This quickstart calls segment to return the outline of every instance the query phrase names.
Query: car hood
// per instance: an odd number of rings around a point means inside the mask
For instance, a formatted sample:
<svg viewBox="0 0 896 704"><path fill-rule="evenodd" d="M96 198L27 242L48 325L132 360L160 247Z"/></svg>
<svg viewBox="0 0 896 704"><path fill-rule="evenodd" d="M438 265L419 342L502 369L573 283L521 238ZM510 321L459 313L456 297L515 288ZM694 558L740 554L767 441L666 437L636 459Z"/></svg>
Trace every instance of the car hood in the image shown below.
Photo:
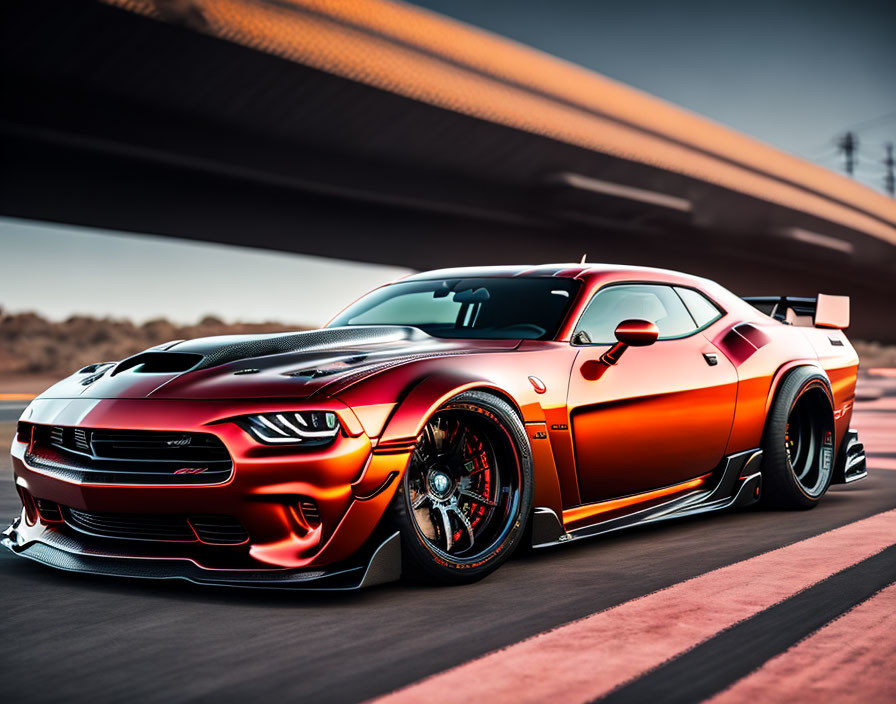
<svg viewBox="0 0 896 704"><path fill-rule="evenodd" d="M282 398L307 397L333 382L356 376L360 379L383 368L427 357L516 349L520 340L452 340L431 337L417 328L401 326L361 326L331 328L295 333L219 336L167 343L105 367L88 368L65 379L41 394L41 398L202 399Z"/></svg>

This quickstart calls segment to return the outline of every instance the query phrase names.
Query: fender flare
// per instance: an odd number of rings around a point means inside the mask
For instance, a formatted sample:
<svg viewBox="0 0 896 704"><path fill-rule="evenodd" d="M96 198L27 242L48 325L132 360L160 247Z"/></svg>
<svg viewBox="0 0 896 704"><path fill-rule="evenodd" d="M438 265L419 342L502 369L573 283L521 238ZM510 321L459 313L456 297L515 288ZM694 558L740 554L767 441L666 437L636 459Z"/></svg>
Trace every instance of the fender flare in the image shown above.
<svg viewBox="0 0 896 704"><path fill-rule="evenodd" d="M467 390L478 389L491 392L509 403L522 420L523 416L517 403L507 392L491 382L481 379L471 379L458 373L447 372L434 374L423 378L411 387L388 419L374 447L368 464L360 477L352 486L354 497L364 499L378 495L388 489L391 494L403 476L409 462L418 437L427 421L438 408L451 398Z"/></svg>
<svg viewBox="0 0 896 704"><path fill-rule="evenodd" d="M834 408L834 399L830 380L825 370L817 361L811 360L793 360L782 365L778 368L772 378L765 405L765 416L767 417L779 389L785 378L797 369L804 367L810 367L822 375L825 381L825 390L832 408Z"/></svg>
<svg viewBox="0 0 896 704"><path fill-rule="evenodd" d="M523 422L523 414L517 402L509 393L492 382L482 378L473 378L459 373L449 372L442 372L425 377L411 387L387 421L376 445L377 451L415 443L426 422L436 410L451 398L465 391L476 389L490 392L509 403Z"/></svg>

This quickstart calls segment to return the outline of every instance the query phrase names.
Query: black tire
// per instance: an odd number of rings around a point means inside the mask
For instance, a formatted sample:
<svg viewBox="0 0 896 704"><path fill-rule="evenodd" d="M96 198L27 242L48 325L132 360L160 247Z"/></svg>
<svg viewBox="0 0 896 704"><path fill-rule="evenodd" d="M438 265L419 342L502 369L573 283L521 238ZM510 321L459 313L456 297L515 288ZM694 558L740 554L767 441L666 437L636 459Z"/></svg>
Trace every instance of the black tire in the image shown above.
<svg viewBox="0 0 896 704"><path fill-rule="evenodd" d="M523 423L512 407L502 399L481 391L467 391L456 396L446 403L427 421L387 516L387 522L401 534L403 577L418 583L446 585L471 583L487 576L507 560L521 541L532 506L533 474L531 451Z"/></svg>
<svg viewBox="0 0 896 704"><path fill-rule="evenodd" d="M767 418L762 447L763 504L770 507L790 509L811 509L817 504L830 485L833 474L833 460L834 422L827 378L812 367L799 367L788 374L779 387Z"/></svg>

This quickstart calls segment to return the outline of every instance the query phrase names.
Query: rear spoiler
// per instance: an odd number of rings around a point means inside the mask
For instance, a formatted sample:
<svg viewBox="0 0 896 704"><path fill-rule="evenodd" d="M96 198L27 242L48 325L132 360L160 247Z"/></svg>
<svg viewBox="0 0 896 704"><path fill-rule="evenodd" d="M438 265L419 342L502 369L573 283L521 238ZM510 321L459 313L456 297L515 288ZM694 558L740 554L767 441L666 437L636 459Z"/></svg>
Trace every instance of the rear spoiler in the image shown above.
<svg viewBox="0 0 896 704"><path fill-rule="evenodd" d="M744 297L743 300L767 315L785 323L792 324L814 325L815 327L844 329L849 326L850 310L849 297L822 294L815 297L769 296Z"/></svg>

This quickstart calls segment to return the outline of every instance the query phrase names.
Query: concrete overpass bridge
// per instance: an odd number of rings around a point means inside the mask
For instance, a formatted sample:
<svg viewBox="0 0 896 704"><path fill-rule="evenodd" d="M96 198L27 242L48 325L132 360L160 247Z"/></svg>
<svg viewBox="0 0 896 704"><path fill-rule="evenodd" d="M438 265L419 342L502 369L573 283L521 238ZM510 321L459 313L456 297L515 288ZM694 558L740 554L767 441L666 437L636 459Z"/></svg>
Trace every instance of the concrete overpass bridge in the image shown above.
<svg viewBox="0 0 896 704"><path fill-rule="evenodd" d="M575 65L414 7L375 0L20 0L3 3L0 19L3 98L0 113L0 214L422 268L459 264L577 260L586 251L592 260L667 266L714 277L742 294L827 292L853 295L853 335L896 342L892 305L896 297L896 203L863 186Z"/></svg>

